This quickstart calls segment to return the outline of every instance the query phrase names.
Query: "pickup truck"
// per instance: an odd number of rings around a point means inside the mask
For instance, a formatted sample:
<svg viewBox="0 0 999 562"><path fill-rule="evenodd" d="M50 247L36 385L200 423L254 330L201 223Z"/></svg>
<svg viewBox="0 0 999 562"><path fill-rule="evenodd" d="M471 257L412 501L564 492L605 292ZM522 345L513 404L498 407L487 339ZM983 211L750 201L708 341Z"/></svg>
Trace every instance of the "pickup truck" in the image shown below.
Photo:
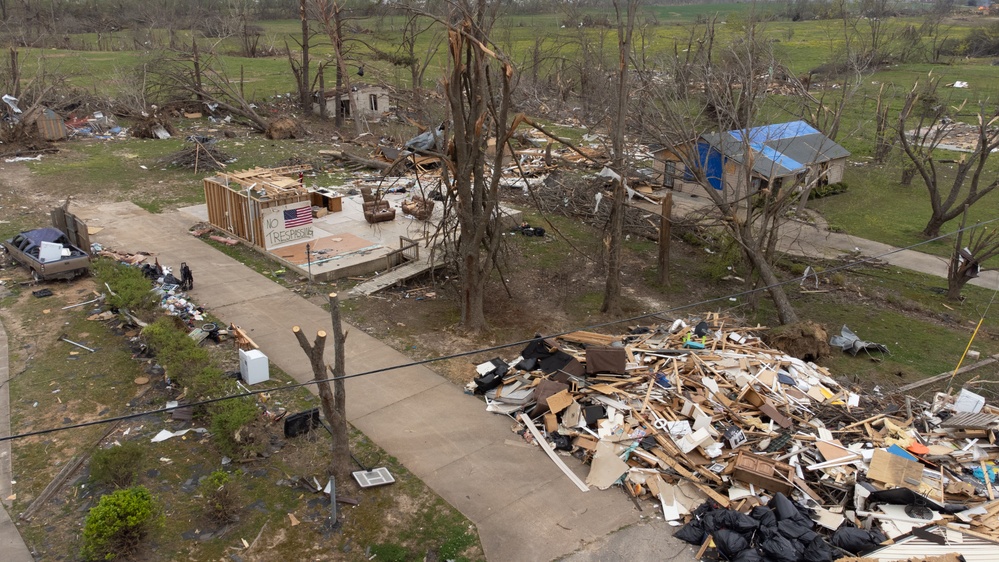
<svg viewBox="0 0 999 562"><path fill-rule="evenodd" d="M87 273L90 267L90 257L89 253L70 244L65 234L56 228L48 227L24 232L2 242L3 246L13 259L31 270L33 278L37 280L71 279Z"/></svg>

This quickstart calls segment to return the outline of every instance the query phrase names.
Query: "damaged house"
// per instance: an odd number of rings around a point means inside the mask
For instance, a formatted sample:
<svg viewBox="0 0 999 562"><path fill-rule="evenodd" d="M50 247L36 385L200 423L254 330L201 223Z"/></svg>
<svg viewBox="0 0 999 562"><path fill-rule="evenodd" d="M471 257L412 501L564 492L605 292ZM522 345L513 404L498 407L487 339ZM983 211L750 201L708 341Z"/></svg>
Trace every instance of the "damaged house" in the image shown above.
<svg viewBox="0 0 999 562"><path fill-rule="evenodd" d="M767 188L775 192L788 187L816 186L841 182L849 152L802 120L751 128L704 134L695 140L682 145L653 147L655 178L660 185L681 191L696 192L704 188L697 180L699 169L713 189L727 192L733 198L744 192L745 182L751 177L752 192Z"/></svg>
<svg viewBox="0 0 999 562"><path fill-rule="evenodd" d="M347 118L351 118L359 116L370 120L374 120L381 117L384 113L390 111L392 107L388 89L380 85L353 84L348 92L342 88L339 92L331 89L326 91L327 105L327 111L332 115L333 103L338 100L342 114ZM314 111L318 112L319 108L317 103Z"/></svg>

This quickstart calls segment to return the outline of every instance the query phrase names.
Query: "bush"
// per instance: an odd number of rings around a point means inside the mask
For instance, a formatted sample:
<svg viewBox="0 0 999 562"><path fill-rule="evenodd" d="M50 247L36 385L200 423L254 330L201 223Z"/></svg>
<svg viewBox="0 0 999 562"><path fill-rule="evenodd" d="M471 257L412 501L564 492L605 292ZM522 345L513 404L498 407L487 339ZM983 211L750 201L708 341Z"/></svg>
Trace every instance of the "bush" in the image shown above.
<svg viewBox="0 0 999 562"><path fill-rule="evenodd" d="M253 398L243 397L214 403L210 407L210 427L216 443L222 453L234 457L246 451L252 443L248 436L236 435L240 430L249 423L257 418L259 413Z"/></svg>
<svg viewBox="0 0 999 562"><path fill-rule="evenodd" d="M209 475L200 485L201 494L203 498L205 511L214 522L225 524L237 520L237 512L240 504L238 484L226 471L218 470Z"/></svg>
<svg viewBox="0 0 999 562"><path fill-rule="evenodd" d="M133 312L152 310L158 301L157 295L152 292L153 285L143 274L139 268L125 265L106 258L101 258L93 262L92 269L98 280L98 286L102 288L106 282L114 294L108 294L106 300L109 305L117 309L126 308Z"/></svg>
<svg viewBox="0 0 999 562"><path fill-rule="evenodd" d="M848 188L847 184L844 182L840 182L816 186L810 191L808 198L811 200L838 194L846 192Z"/></svg>
<svg viewBox="0 0 999 562"><path fill-rule="evenodd" d="M121 488L132 486L135 482L141 469L144 453L141 445L134 442L127 442L123 445L97 450L92 457L90 467L90 480L98 484Z"/></svg>
<svg viewBox="0 0 999 562"><path fill-rule="evenodd" d="M82 557L87 560L115 560L126 557L134 553L139 543L158 524L158 509L150 492L143 486L114 491L112 494L102 496L97 505L91 509L84 523Z"/></svg>
<svg viewBox="0 0 999 562"><path fill-rule="evenodd" d="M209 396L211 392L219 388L213 384L208 384L212 378L204 376L204 370L213 369L210 374L218 374L217 380L221 385L221 371L213 367L210 354L187 335L186 330L177 325L177 318L169 316L164 316L143 328L142 335L146 343L156 355L158 362L167 369L167 375L182 386L197 386L193 389L197 398L203 398Z"/></svg>

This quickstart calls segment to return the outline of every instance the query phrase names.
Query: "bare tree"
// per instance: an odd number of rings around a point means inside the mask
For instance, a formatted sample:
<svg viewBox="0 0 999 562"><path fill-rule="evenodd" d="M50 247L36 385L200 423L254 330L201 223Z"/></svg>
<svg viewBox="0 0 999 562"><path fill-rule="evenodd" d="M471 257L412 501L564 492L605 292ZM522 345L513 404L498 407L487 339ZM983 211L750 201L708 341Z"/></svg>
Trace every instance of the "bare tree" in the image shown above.
<svg viewBox="0 0 999 562"><path fill-rule="evenodd" d="M405 62L410 71L412 93L414 105L419 106L421 98L425 72L439 50L445 38L445 34L434 32L429 39L424 50L419 53L417 48L419 44L421 36L435 28L434 21L413 10L413 1L411 0L406 5L409 9L404 23L398 51L400 58L400 62Z"/></svg>
<svg viewBox="0 0 999 562"><path fill-rule="evenodd" d="M748 24L744 35L733 38L728 45L716 45L713 21L683 43L677 43L671 55L666 56L659 70L660 79L642 86L643 106L641 120L646 135L663 140L683 167L677 173L685 181L698 184L711 201L724 229L737 244L750 270L749 283L764 285L774 304L779 321L784 324L798 322L797 314L783 289L775 267L777 237L788 212L800 195L801 181L766 182L754 174L752 163L755 157L749 137L775 74L787 71L755 23ZM739 166L722 165L710 169L712 153L725 162L743 162ZM730 130L740 133L734 136L724 132Z"/></svg>
<svg viewBox="0 0 999 562"><path fill-rule="evenodd" d="M203 54L198 46L197 41L193 41L190 53L178 52L155 61L148 70L153 79L150 86L160 103L194 99L200 102L217 104L217 106L245 123L258 132L266 132L269 126L268 121L256 112L252 103L245 98L242 92L241 81L231 80L222 61L210 51L207 55Z"/></svg>
<svg viewBox="0 0 999 562"><path fill-rule="evenodd" d="M332 47L336 74L335 82L336 100L334 111L335 126L342 127L344 122L344 113L340 98L343 94L347 93L349 107L351 96L350 74L347 69L347 45L344 34L344 24L347 17L346 11L345 0L312 0L312 5L318 20L327 34ZM359 136L363 131L363 122L359 115L353 115L356 132Z"/></svg>
<svg viewBox="0 0 999 562"><path fill-rule="evenodd" d="M291 49L286 46L287 54L292 73L295 77L299 96L299 103L302 110L307 113L311 112L313 104L312 87L310 80L310 47L312 38L314 34L310 28L307 0L299 0L299 14L301 25L301 39L293 39L300 48L301 58L296 60L292 55ZM325 100L325 94L320 91L320 96Z"/></svg>
<svg viewBox="0 0 999 562"><path fill-rule="evenodd" d="M926 237L938 236L943 225L961 215L966 207L970 207L999 187L999 179L988 179L996 177L994 167L987 166L993 151L999 149L999 109L986 107L985 102L980 102L972 124L965 124L949 117L950 109L947 104L938 100L936 95L939 79L930 79L924 89L917 82L906 96L897 121L897 132L899 143L909 162L923 182L930 199L931 215L922 232ZM941 152L948 151L947 141L958 129L969 129L975 134L975 143L956 163ZM954 163L956 167L951 173L945 163ZM959 113L966 104L962 103L954 113Z"/></svg>
<svg viewBox="0 0 999 562"><path fill-rule="evenodd" d="M617 313L620 309L620 280L622 264L622 250L625 207L627 195L626 185L627 177L625 150L625 130L628 116L629 82L629 73L632 51L632 39L637 11L641 0L614 0L613 5L615 10L618 44L617 94L611 136L612 158L611 167L617 174L614 184L611 211L609 219L609 235L607 241L607 273L601 310L605 313Z"/></svg>
<svg viewBox="0 0 999 562"><path fill-rule="evenodd" d="M955 239L954 252L949 262L948 269L948 285L947 298L954 301L961 300L961 294L964 287L968 282L977 277L983 271L996 270L996 267L984 268L983 263L999 255L999 230L978 225L967 231L967 245L965 239L967 212L967 207L965 207L960 228Z"/></svg>
<svg viewBox="0 0 999 562"><path fill-rule="evenodd" d="M444 192L451 194L458 235L455 258L459 277L462 328L478 332L486 327L483 305L489 274L494 267L501 239L498 190L503 168L504 149L518 123L507 124L512 102L513 66L490 40L489 33L496 15L496 4L485 0L451 0L452 13L447 21L448 37L448 64L443 80L449 115L449 126L444 135L453 139L443 169ZM488 155L487 140L491 137L496 140L494 154Z"/></svg>

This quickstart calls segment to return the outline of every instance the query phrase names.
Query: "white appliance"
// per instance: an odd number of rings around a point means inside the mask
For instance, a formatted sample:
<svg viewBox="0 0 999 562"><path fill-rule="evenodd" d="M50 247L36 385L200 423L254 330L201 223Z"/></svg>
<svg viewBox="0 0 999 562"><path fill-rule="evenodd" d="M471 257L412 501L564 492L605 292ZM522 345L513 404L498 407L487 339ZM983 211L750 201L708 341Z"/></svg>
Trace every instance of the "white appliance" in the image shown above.
<svg viewBox="0 0 999 562"><path fill-rule="evenodd" d="M269 380L269 366L267 356L262 352L258 350L245 351L241 349L239 352L240 369L241 377L246 384L251 385Z"/></svg>
<svg viewBox="0 0 999 562"><path fill-rule="evenodd" d="M62 256L62 252L63 248L62 244L55 243L44 241L40 242L39 257L39 261L43 263L51 262L60 260Z"/></svg>

